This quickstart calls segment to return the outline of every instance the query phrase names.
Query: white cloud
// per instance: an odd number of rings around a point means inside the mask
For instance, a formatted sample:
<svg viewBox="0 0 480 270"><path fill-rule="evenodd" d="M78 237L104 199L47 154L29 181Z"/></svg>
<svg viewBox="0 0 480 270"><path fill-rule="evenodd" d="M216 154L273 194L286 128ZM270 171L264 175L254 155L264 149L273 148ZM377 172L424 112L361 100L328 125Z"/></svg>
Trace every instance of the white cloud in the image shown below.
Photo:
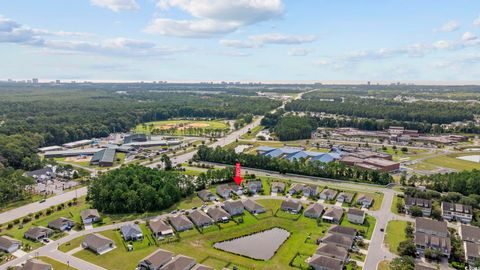
<svg viewBox="0 0 480 270"><path fill-rule="evenodd" d="M472 41L477 39L477 36L471 32L465 32L462 36L462 40L465 41Z"/></svg>
<svg viewBox="0 0 480 270"><path fill-rule="evenodd" d="M187 48L183 48L162 46L158 46L153 42L123 38L103 39L95 41L86 41L83 37L89 36L93 38L93 35L86 33L80 33L61 31L57 32L41 29L35 29L23 25L10 19L6 18L0 16L0 43L13 43L32 46L49 50L53 50L58 53L72 52L75 53L89 53L105 55L126 56L149 56L153 57L158 56L162 56L188 50ZM64 40L54 39L61 37L68 37L68 40ZM76 37L82 37L82 40L71 40Z"/></svg>
<svg viewBox="0 0 480 270"><path fill-rule="evenodd" d="M91 4L100 7L109 9L115 12L126 11L131 10L135 10L139 8L139 6L136 0L91 0Z"/></svg>
<svg viewBox="0 0 480 270"><path fill-rule="evenodd" d="M249 37L249 39L257 43L264 44L297 44L308 43L312 42L316 40L316 37L312 35L289 35L274 33L269 34L257 35Z"/></svg>
<svg viewBox="0 0 480 270"><path fill-rule="evenodd" d="M447 22L439 28L434 29L435 32L452 32L458 30L460 27L459 23L456 21L452 20Z"/></svg>
<svg viewBox="0 0 480 270"><path fill-rule="evenodd" d="M192 18L190 19L180 20L165 18L158 18L153 20L145 29L146 33L183 37L187 37L204 38L221 35L235 31L241 27L280 17L283 12L283 5L282 0L159 0L157 5L163 10L168 10L174 8L179 9L189 14Z"/></svg>
<svg viewBox="0 0 480 270"><path fill-rule="evenodd" d="M237 29L239 25L233 22L228 22L224 23L212 20L184 20L162 19L156 19L144 29L145 33L181 37L204 38L227 33L231 32Z"/></svg>
<svg viewBox="0 0 480 270"><path fill-rule="evenodd" d="M220 44L227 47L240 48L256 48L261 47L267 44L289 45L296 44L310 43L316 40L316 36L310 35L289 35L277 33L268 33L270 34L255 35L249 36L247 40L234 40L226 39L220 40Z"/></svg>
<svg viewBox="0 0 480 270"><path fill-rule="evenodd" d="M474 18L473 24L474 26L479 27L480 27L480 16L478 16L475 20Z"/></svg>
<svg viewBox="0 0 480 270"><path fill-rule="evenodd" d="M307 48L292 48L288 51L288 55L291 56L305 56L311 53L314 50Z"/></svg>

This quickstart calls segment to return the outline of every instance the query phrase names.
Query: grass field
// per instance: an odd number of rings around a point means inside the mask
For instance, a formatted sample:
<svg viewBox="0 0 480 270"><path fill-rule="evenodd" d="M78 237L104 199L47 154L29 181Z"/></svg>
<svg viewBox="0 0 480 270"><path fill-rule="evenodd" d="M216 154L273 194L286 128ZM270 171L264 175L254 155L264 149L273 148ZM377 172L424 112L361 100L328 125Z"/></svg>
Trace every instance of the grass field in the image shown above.
<svg viewBox="0 0 480 270"><path fill-rule="evenodd" d="M244 134L239 138L243 139L254 139L259 132L265 128L264 126L259 125L250 130L251 131Z"/></svg>
<svg viewBox="0 0 480 270"><path fill-rule="evenodd" d="M389 261L381 261L378 265L377 270L390 270Z"/></svg>
<svg viewBox="0 0 480 270"><path fill-rule="evenodd" d="M480 169L480 163L458 159L456 158L460 156L475 155L480 154L480 152L471 152L467 153L459 153L443 155L431 158L424 160L424 163L442 167L450 168L458 170L467 170Z"/></svg>
<svg viewBox="0 0 480 270"><path fill-rule="evenodd" d="M408 222L404 221L393 220L388 222L386 230L385 243L389 248L390 252L391 252L398 255L398 251L397 251L399 244L403 241L407 240L405 233L405 228L407 227L407 223Z"/></svg>
<svg viewBox="0 0 480 270"><path fill-rule="evenodd" d="M403 152L401 151L401 147L396 148L398 149L392 149L394 148L388 146L386 150L379 150L381 151L388 154L392 155L393 160L398 161L413 160L427 156L432 154L434 153L429 153L429 151L424 149L419 149L411 148L407 147L408 151L407 152Z"/></svg>
<svg viewBox="0 0 480 270"><path fill-rule="evenodd" d="M205 121L183 120L166 120L162 121L150 122L137 125L134 130L136 132L150 134L165 134L183 136L181 135L198 136L206 135L207 130L223 130L231 128L226 121Z"/></svg>
<svg viewBox="0 0 480 270"><path fill-rule="evenodd" d="M51 265L52 265L52 268L56 270L72 270L77 269L70 266L66 265L53 259L49 257L45 257L41 256L41 257L36 258L42 261Z"/></svg>
<svg viewBox="0 0 480 270"><path fill-rule="evenodd" d="M196 230L180 235L180 241L160 245L160 248L166 249L178 254L194 257L197 261L220 269L228 265L234 265L241 269L297 269L289 266L289 262L294 258L297 252L312 255L318 245L306 241L309 235L322 236L330 226L330 224L323 224L318 225L316 221L302 216L296 221L289 219L274 217L268 214L263 217L255 217L247 212L243 217L243 223L226 227L219 230L217 226L207 232L201 233ZM217 250L212 247L214 243L268 229L274 227L280 227L289 231L291 235L279 249L274 257L268 261L259 261ZM106 254L98 256L88 251L81 251L73 255L108 269L134 269L138 261L157 249L157 246L144 246L128 253L123 247L117 231L108 231L103 234L116 242L118 248ZM258 202L268 209L268 212L275 212L280 206L282 200L259 200Z"/></svg>

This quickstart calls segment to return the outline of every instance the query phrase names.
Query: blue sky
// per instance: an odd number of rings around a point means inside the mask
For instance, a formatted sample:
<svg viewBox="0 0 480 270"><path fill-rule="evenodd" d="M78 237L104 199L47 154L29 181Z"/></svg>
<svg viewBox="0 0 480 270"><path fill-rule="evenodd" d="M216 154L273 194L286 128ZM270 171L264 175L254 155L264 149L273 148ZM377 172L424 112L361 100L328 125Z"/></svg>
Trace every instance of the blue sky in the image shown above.
<svg viewBox="0 0 480 270"><path fill-rule="evenodd" d="M1 2L0 11L0 79L25 79L35 77L45 80L57 79L68 80L150 81L155 80L180 81L186 80L203 81L368 81L480 81L480 3L475 0L358 1L288 0L70 0L16 0Z"/></svg>

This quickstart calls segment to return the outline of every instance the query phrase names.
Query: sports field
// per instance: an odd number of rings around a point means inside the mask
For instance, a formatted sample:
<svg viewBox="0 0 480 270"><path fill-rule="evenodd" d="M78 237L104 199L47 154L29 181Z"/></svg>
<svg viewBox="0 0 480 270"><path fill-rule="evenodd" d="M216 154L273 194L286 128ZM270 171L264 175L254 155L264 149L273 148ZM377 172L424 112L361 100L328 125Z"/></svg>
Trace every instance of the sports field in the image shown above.
<svg viewBox="0 0 480 270"><path fill-rule="evenodd" d="M480 163L459 159L456 157L463 156L472 155L476 155L480 153L480 152L470 152L466 153L459 153L443 155L430 158L423 161L425 163L437 166L454 169L461 171L462 170L467 170L480 169Z"/></svg>
<svg viewBox="0 0 480 270"><path fill-rule="evenodd" d="M183 120L167 120L165 121L160 121L144 123L140 124L135 127L135 132L141 133L152 134L179 135L200 136L204 136L208 135L213 132L217 131L222 131L229 130L230 126L226 121L215 120L209 121Z"/></svg>

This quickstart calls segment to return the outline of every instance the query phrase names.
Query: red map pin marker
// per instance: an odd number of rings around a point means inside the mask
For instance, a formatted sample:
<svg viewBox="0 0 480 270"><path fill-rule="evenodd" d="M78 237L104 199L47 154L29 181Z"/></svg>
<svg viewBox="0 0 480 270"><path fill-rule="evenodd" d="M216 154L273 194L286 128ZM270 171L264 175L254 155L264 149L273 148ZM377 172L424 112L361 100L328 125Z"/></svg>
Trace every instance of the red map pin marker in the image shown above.
<svg viewBox="0 0 480 270"><path fill-rule="evenodd" d="M234 180L237 185L240 185L243 180L243 178L241 176L241 167L239 162L236 163L236 168Z"/></svg>

